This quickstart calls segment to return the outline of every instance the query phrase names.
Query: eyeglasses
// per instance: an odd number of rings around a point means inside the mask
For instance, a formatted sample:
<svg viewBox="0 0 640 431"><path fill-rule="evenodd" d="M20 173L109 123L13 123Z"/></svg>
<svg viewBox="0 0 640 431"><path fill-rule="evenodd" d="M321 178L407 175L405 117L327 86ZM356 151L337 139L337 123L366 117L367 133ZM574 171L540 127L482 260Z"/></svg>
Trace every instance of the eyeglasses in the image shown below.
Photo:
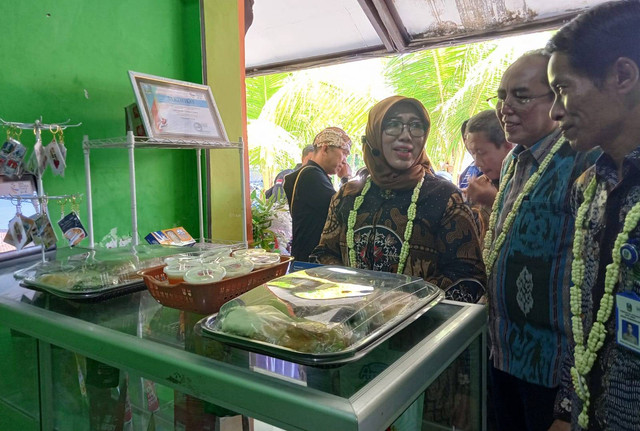
<svg viewBox="0 0 640 431"><path fill-rule="evenodd" d="M498 95L490 97L485 101L489 102L497 99L496 104L496 109L501 109L502 105L505 104L509 105L512 109L515 108L517 109L526 107L531 102L536 99L545 97L554 94L550 91L542 95L535 96L531 96L513 95L512 98L515 102L507 103L507 98L502 98Z"/></svg>
<svg viewBox="0 0 640 431"><path fill-rule="evenodd" d="M390 136L400 136L403 132L405 127L407 125L410 136L416 138L425 136L427 128L422 122L418 121L413 121L408 123L404 123L398 120L391 120L383 125L383 132Z"/></svg>

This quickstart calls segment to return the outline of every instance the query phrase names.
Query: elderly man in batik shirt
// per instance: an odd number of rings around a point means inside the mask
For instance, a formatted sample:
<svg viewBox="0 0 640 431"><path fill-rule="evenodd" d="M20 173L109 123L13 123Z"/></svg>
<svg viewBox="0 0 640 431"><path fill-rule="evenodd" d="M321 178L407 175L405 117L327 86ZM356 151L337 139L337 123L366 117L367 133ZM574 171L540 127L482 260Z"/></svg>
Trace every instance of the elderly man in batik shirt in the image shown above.
<svg viewBox="0 0 640 431"><path fill-rule="evenodd" d="M517 146L504 160L500 183L485 240L485 263L488 273L489 328L491 355L490 377L498 430L546 430L553 421L553 408L559 382L559 371L562 358L568 348L567 335L569 330L567 285L570 273L568 263L573 232L574 220L570 212L570 190L574 180L596 159L583 154L577 154L562 137L557 125L549 116L553 95L546 78L548 57L538 50L516 60L505 72L498 88L496 111L504 127L507 140Z"/></svg>

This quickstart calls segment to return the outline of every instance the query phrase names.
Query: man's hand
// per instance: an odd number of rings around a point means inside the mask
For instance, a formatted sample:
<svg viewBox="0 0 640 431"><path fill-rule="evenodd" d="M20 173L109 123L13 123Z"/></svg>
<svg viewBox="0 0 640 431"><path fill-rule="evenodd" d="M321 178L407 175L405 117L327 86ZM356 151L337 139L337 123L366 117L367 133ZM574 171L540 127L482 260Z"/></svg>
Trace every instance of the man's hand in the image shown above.
<svg viewBox="0 0 640 431"><path fill-rule="evenodd" d="M470 179L468 187L466 190L467 197L470 203L484 205L482 206L492 207L494 201L497 194L497 190L493 185L488 177L483 175L479 177Z"/></svg>
<svg viewBox="0 0 640 431"><path fill-rule="evenodd" d="M337 170L336 175L341 179L347 178L347 179L351 178L352 174L352 171L350 166L348 163L344 163L339 166Z"/></svg>

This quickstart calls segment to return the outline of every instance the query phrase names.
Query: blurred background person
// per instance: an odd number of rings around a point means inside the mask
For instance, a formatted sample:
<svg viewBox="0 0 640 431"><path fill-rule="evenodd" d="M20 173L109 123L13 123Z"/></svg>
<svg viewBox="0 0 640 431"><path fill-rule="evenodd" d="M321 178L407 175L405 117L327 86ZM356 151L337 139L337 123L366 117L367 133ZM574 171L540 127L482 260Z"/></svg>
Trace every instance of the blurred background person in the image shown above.
<svg viewBox="0 0 640 431"><path fill-rule="evenodd" d="M313 159L308 161L302 168L286 176L284 187L292 219L293 235L292 239L291 254L298 261L307 262L310 254L319 241L326 218L331 198L336 193L329 176L337 173L342 164L346 164L346 158L350 153L351 141L345 131L337 127L329 127L317 134L313 142L314 152Z"/></svg>
<svg viewBox="0 0 640 431"><path fill-rule="evenodd" d="M506 140L504 131L494 110L485 110L471 117L467 125L466 140L466 146L481 174L470 178L467 190L467 196L470 203L481 205L489 215L499 187L499 182L503 161L515 145Z"/></svg>
<svg viewBox="0 0 640 431"><path fill-rule="evenodd" d="M462 172L459 177L458 186L461 190L466 199L466 190L468 186L469 178L477 177L483 174L477 167L475 161L472 161ZM463 143L468 153L469 149L466 142L466 128L469 120L467 118L462 124L460 129Z"/></svg>
<svg viewBox="0 0 640 431"><path fill-rule="evenodd" d="M302 166L306 165L308 161L313 159L314 151L313 145L308 145L303 148L301 158L301 162L296 165L293 169L285 169L278 173L274 181L273 186L265 191L265 196L268 200L272 195L277 200L283 199L285 195L283 187L286 176L301 168Z"/></svg>

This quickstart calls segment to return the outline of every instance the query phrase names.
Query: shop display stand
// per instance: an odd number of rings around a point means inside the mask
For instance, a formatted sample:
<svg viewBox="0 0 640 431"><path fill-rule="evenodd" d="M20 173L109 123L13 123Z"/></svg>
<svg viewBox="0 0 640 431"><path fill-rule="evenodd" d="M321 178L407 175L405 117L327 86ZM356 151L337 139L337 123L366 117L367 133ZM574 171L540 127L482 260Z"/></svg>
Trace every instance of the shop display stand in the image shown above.
<svg viewBox="0 0 640 431"><path fill-rule="evenodd" d="M64 200L78 197L78 195L66 195L50 196L45 194L42 179L43 172L38 169L32 174L36 177L37 187L37 195L8 195L0 196L0 199L11 200L16 203L17 208L23 200L32 200L36 199L38 202L37 210L39 214L49 214L47 204L49 200ZM70 119L62 123L48 124L43 123L41 118L32 123L12 122L6 121L0 117L0 126L13 127L23 130L32 130L35 136L36 142L42 142L42 138L41 134L43 129L47 130L64 130L70 127L79 127L83 123L73 124L69 124ZM41 247L41 256L42 262L46 262L44 244Z"/></svg>
<svg viewBox="0 0 640 431"><path fill-rule="evenodd" d="M245 203L246 199L243 156L243 143L241 138L238 143L223 141L203 141L172 139L160 139L134 136L132 131L128 131L126 137L97 140L91 140L85 135L83 141L87 201L88 217L89 248L95 249L95 242L93 224L93 214L91 182L90 150L105 148L127 148L129 159L129 172L131 207L132 241L133 246L139 245L137 210L135 167L135 149L151 148L162 149L196 149L198 184L199 238L200 243L204 244L205 240L204 228L202 170L201 161L202 150L231 149L239 149L241 174L243 243L247 244L246 223L246 212Z"/></svg>

